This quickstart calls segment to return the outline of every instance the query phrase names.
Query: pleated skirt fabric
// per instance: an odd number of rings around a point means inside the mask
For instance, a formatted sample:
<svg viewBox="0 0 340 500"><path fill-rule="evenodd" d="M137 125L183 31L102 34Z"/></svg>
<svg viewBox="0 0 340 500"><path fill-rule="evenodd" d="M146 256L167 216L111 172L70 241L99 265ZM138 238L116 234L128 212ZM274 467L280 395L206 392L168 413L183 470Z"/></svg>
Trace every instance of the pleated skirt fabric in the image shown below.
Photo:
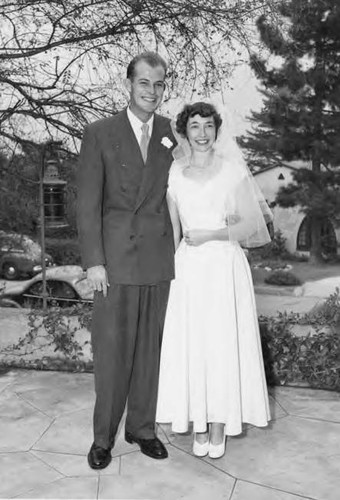
<svg viewBox="0 0 340 500"><path fill-rule="evenodd" d="M194 432L206 432L208 422L225 423L225 435L239 435L242 431L242 424L247 423L261 427L266 426L270 418L268 398L252 279L249 265L244 252L237 242L210 242L197 247L189 246L182 240L175 257L176 278L171 285L162 345L156 422L171 423L173 432L186 432L192 422Z"/></svg>

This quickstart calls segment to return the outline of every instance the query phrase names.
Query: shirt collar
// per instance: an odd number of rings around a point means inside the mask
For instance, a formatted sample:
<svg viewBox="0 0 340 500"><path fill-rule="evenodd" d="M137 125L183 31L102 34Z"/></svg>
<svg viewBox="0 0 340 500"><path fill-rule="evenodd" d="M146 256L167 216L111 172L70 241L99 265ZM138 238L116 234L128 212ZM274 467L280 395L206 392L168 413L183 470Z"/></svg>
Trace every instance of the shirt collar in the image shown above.
<svg viewBox="0 0 340 500"><path fill-rule="evenodd" d="M141 128L144 123L130 110L130 106L129 108L128 106L127 111L128 118L135 134L138 138L142 133ZM154 118L154 114L153 114L150 119L145 123L149 125L149 136L151 137L152 132L153 128Z"/></svg>

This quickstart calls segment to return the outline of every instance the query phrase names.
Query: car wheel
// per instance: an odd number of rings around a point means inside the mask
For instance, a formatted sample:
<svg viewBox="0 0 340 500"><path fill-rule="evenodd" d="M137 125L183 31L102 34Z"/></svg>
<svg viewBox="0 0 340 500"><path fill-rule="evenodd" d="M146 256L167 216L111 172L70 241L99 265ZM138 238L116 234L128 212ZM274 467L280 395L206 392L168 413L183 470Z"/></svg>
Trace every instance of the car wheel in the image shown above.
<svg viewBox="0 0 340 500"><path fill-rule="evenodd" d="M2 270L2 274L5 279L10 280L14 280L18 278L19 276L19 271L17 267L14 263L8 262L7 262L3 264Z"/></svg>
<svg viewBox="0 0 340 500"><path fill-rule="evenodd" d="M14 300L6 298L0 298L0 307L8 307L17 308L21 308L21 305L17 302Z"/></svg>

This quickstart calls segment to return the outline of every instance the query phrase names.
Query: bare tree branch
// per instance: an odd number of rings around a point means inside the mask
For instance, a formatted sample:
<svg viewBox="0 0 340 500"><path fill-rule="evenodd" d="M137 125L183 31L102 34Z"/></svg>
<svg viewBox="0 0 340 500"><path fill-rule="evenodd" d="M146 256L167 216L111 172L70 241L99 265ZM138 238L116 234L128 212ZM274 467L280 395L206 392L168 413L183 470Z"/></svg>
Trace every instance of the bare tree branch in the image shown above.
<svg viewBox="0 0 340 500"><path fill-rule="evenodd" d="M125 100L121 85L127 61L141 50L158 50L169 62L169 78L168 99L180 95L184 88L200 89L203 94L217 87L230 72L233 64L230 54L234 44L251 45L253 34L249 28L250 22L255 16L275 11L275 0L41 0L2 0L0 7L0 90L2 98L0 113L0 135L4 138L36 140L39 133L42 141L45 133L65 138L73 148L74 140L80 138L84 124L91 120L113 113L122 106Z"/></svg>

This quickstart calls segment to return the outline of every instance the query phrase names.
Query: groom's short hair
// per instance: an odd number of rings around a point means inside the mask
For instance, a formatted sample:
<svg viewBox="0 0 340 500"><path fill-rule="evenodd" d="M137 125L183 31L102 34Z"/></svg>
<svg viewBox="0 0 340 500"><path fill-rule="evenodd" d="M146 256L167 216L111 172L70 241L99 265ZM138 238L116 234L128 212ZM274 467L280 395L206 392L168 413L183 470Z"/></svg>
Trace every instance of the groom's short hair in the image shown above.
<svg viewBox="0 0 340 500"><path fill-rule="evenodd" d="M139 61L145 61L149 66L153 67L162 66L166 76L167 70L167 65L164 59L158 54L154 52L150 51L146 51L134 57L130 62L127 68L127 78L131 80L135 77L135 67Z"/></svg>

